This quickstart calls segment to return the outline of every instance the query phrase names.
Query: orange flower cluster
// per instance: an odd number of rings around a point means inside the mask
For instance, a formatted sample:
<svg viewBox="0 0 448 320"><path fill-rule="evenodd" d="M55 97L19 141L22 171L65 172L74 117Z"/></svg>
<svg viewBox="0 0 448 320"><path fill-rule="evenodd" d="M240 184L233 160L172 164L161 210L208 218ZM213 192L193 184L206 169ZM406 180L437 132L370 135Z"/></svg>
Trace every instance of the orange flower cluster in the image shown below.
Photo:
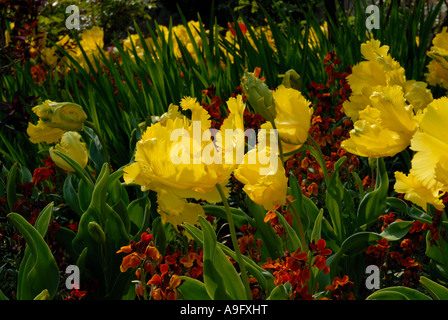
<svg viewBox="0 0 448 320"><path fill-rule="evenodd" d="M289 282L292 287L292 299L297 300L312 300L313 296L309 292L309 288L307 283L311 276L311 272L308 261L308 257L306 252L300 252L301 247L294 252L286 252L285 255L273 261L270 257L266 262L262 264L262 268L268 270L272 270L275 277L274 284L279 285Z"/></svg>
<svg viewBox="0 0 448 320"><path fill-rule="evenodd" d="M301 252L301 247L294 252L287 252L281 257L273 261L270 257L266 262L262 264L262 268L268 270L272 270L275 277L274 284L279 285L289 282L292 287L292 299L297 300L310 300L314 299L313 295L309 293L309 286L308 284L311 277L311 268L315 267L327 274L330 270L327 264L326 257L332 253L331 249L326 248L326 242L324 239L320 239L316 242L313 240L309 245L311 256L310 260L307 252ZM332 288L328 287L328 290L333 290Z"/></svg>
<svg viewBox="0 0 448 320"><path fill-rule="evenodd" d="M341 278L337 277L336 276L331 285L326 286L325 290L327 291L331 291L331 296L329 297L333 300L355 300L355 298L353 292L349 290L355 284L351 281L349 281L349 276L345 275Z"/></svg>
<svg viewBox="0 0 448 320"><path fill-rule="evenodd" d="M182 281L180 278L181 275L200 280L202 280L203 276L202 262L203 256L202 250L198 249L197 252L191 247L186 255L179 251L174 253L167 253L163 257L153 243L153 235L144 231L139 242L131 241L129 245L123 247L116 253L128 253L123 259L120 269L123 273L131 269L135 269L136 283L136 293L139 298L148 298L156 300L176 300L178 297L177 288L181 285Z"/></svg>

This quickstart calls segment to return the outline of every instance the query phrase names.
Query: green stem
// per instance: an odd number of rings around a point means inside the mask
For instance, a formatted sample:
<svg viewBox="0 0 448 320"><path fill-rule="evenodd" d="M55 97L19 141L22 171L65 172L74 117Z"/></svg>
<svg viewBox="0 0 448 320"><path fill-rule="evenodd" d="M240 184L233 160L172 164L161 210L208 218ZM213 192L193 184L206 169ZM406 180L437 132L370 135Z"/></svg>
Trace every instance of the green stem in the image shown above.
<svg viewBox="0 0 448 320"><path fill-rule="evenodd" d="M110 163L110 158L105 141L99 131L93 123L89 121L85 121L85 125L93 130L97 136L99 140L103 150L104 154L106 158L107 163L111 164Z"/></svg>
<svg viewBox="0 0 448 320"><path fill-rule="evenodd" d="M236 235L234 222L227 199L224 193L222 186L218 183L216 186L219 193L222 199L225 209L229 226L232 241L235 252L236 252L237 260L241 273L241 277L246 291L247 299L251 301L252 297L247 274L244 262L243 261L242 255L240 251Z"/></svg>
<svg viewBox="0 0 448 320"><path fill-rule="evenodd" d="M293 213L295 219L296 219L299 229L299 233L300 239L302 243L303 250L306 252L308 251L305 234L301 220L299 215L296 209L292 203L289 198L285 198L287 199L287 202Z"/></svg>
<svg viewBox="0 0 448 320"><path fill-rule="evenodd" d="M276 130L278 138L278 143L279 153L282 164L284 164L285 161L284 158L283 150L281 140L279 135L278 130L275 124L275 121L271 121L271 123L273 127L274 130Z"/></svg>
<svg viewBox="0 0 448 320"><path fill-rule="evenodd" d="M321 150L318 144L317 143L309 133L308 138L312 143L314 148L314 151L316 152L312 152L313 150L310 150L312 155L314 156L319 163L324 174L325 181L328 186L328 184L330 179L326 165L325 159Z"/></svg>

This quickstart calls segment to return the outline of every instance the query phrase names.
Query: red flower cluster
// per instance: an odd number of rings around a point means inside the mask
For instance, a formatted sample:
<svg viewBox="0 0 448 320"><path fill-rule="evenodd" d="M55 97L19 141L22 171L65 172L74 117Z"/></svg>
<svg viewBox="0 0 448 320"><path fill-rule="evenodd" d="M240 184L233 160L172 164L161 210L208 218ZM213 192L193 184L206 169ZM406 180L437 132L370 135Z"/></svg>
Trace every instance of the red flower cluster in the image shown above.
<svg viewBox="0 0 448 320"><path fill-rule="evenodd" d="M247 253L256 263L260 262L261 258L261 252L259 248L263 247L262 246L262 239L256 239L254 235L257 229L257 228L251 226L243 225L239 230L244 234L238 238L238 242L240 251L243 255Z"/></svg>
<svg viewBox="0 0 448 320"><path fill-rule="evenodd" d="M385 271L383 281L391 281L391 285L395 285L396 279L390 278L389 274L396 274L402 271L401 281L401 285L411 287L418 284L422 268L422 264L417 259L421 258L425 249L425 237L424 230L429 230L431 237L431 242L438 237L438 229L437 225L425 223L415 220L407 234L400 242L390 242L385 239L377 240L377 245L372 245L366 250L367 258L366 263L377 265L380 269ZM393 212L388 214L381 215L378 220L382 222L380 228L382 232L391 222L400 221ZM437 222L437 216L432 220ZM386 272L393 270L397 272Z"/></svg>
<svg viewBox="0 0 448 320"><path fill-rule="evenodd" d="M315 111L314 112L311 121L311 126L309 133L321 149L326 163L327 171L331 174L334 167L334 163L342 157L346 155L347 159L344 165L348 172L352 172L355 168L359 166L359 160L357 156L348 153L341 148L341 142L349 137L349 133L353 126L352 122L345 115L342 109L343 103L349 98L351 91L346 78L351 72L351 67L346 67L343 73L339 71L341 62L334 52L330 51L324 59L325 69L327 76L326 84L319 84L314 81L309 85L310 97L313 101ZM286 161L286 173L296 175L301 185L302 192L308 197L317 195L324 177L322 169L312 155L308 152L304 153L303 152L295 155ZM343 170L340 174L343 180L346 174ZM367 179L365 183L371 183Z"/></svg>

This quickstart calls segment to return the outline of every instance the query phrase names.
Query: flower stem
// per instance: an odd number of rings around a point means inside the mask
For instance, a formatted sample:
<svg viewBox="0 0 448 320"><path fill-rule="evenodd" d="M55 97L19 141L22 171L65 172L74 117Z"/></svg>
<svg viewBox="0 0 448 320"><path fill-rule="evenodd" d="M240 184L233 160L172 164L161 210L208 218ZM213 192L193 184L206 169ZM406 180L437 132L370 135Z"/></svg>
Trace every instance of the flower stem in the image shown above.
<svg viewBox="0 0 448 320"><path fill-rule="evenodd" d="M283 152L282 143L278 133L278 130L275 124L275 121L271 121L273 128L276 132L277 133L278 141L279 154L282 164L284 164L285 160L284 161L284 156Z"/></svg>
<svg viewBox="0 0 448 320"><path fill-rule="evenodd" d="M232 243L237 257L237 261L241 272L241 276L246 292L247 299L250 300L252 299L252 296L246 271L245 265L243 261L242 255L240 251L236 235L234 222L233 217L230 211L230 207L221 185L217 183L216 187L222 199L225 209L230 231Z"/></svg>
<svg viewBox="0 0 448 320"><path fill-rule="evenodd" d="M302 245L302 249L306 252L308 251L307 248L306 238L305 235L302 223L299 215L296 209L293 205L289 198L287 196L287 202L292 211L295 218L297 222L299 229L299 234Z"/></svg>
<svg viewBox="0 0 448 320"><path fill-rule="evenodd" d="M325 159L324 157L321 149L317 143L309 133L308 138L312 143L314 148L310 150L311 154L315 157L319 164L323 172L325 181L328 186L328 184L330 179L326 165Z"/></svg>

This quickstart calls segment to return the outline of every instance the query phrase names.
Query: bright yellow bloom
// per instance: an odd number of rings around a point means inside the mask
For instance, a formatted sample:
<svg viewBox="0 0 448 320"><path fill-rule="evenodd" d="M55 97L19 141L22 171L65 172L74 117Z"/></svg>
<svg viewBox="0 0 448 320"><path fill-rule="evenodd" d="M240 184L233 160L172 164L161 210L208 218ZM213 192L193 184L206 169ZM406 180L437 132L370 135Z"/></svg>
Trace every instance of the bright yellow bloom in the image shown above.
<svg viewBox="0 0 448 320"><path fill-rule="evenodd" d="M308 138L308 134L311 124L311 116L314 111L310 101L307 100L301 93L301 92L292 88L287 88L282 85L280 85L273 93L274 102L276 114L274 121L276 127L278 131L279 137L282 143L285 147L284 153L285 153L299 149Z"/></svg>
<svg viewBox="0 0 448 320"><path fill-rule="evenodd" d="M440 33L435 36L432 43L433 45L427 53L428 56L432 59L427 67L429 72L425 74L427 82L431 85L438 85L448 90L448 36L447 27L444 27Z"/></svg>
<svg viewBox="0 0 448 320"><path fill-rule="evenodd" d="M393 156L406 148L410 143L411 138L417 128L417 122L414 118L413 107L407 104L404 98L402 87L398 86L385 87L380 91L374 92L371 96L371 106L369 105L363 110L359 112L359 119L354 124L354 129L351 130L349 139L343 141L341 146L349 152L360 156L373 158Z"/></svg>
<svg viewBox="0 0 448 320"><path fill-rule="evenodd" d="M424 185L415 175L411 170L411 174L407 175L400 172L395 172L396 183L394 187L396 192L401 193L405 193L405 199L412 202L417 205L421 207L425 212L427 209L427 204L431 204L438 210L443 210L444 206L443 201L439 198L443 195L442 188L442 183L432 183L429 185Z"/></svg>
<svg viewBox="0 0 448 320"><path fill-rule="evenodd" d="M41 143L43 142L49 144L54 143L59 141L65 131L59 128L53 128L48 126L44 124L42 120L38 120L37 126L31 123L28 124L27 133L30 137L30 141L33 143Z"/></svg>
<svg viewBox="0 0 448 320"><path fill-rule="evenodd" d="M433 96L431 91L427 87L427 83L421 81L409 80L405 82L404 87L405 97L408 102L413 106L415 112L418 112L420 110L424 110L427 106L429 104L433 101Z"/></svg>
<svg viewBox="0 0 448 320"><path fill-rule="evenodd" d="M184 116L167 117L163 123L158 122L150 126L144 133L141 140L137 144L135 162L125 167L123 177L126 184L133 183L140 185L143 191L150 189L157 192L159 196L159 204L172 216L180 215L187 207L183 199L191 198L211 202L220 202L221 198L216 187L217 183L225 187L236 164L224 162L223 157L225 153L226 140L224 136L213 142L210 131L211 123L208 112L193 98L188 97L183 99L180 104L183 110L191 110L191 119ZM237 127L242 125L243 113L245 108L241 97L229 99L227 103L231 113L221 126L225 128L242 129Z"/></svg>
<svg viewBox="0 0 448 320"><path fill-rule="evenodd" d="M422 115L418 130L413 137L411 143L411 149L416 151L412 161L412 167L417 177L425 184L430 184L434 179L443 183L444 187L448 187L448 134L447 130L448 122L448 97L443 97L433 101Z"/></svg>
<svg viewBox="0 0 448 320"><path fill-rule="evenodd" d="M82 168L86 167L88 160L88 152L85 143L80 141L81 137L79 133L72 131L68 131L63 134L60 143L49 149L50 156L56 165L64 170L73 172L76 170L64 160L60 156L56 155L54 151L60 152L68 156L79 164Z"/></svg>
<svg viewBox="0 0 448 320"><path fill-rule="evenodd" d="M272 161L270 154L270 147L262 149L255 148L246 153L244 157L244 162L238 166L234 173L235 178L244 184L243 189L250 199L256 203L263 206L267 210L274 210L275 205L282 205L286 202L287 186L288 181L285 174L285 170L280 160Z"/></svg>
<svg viewBox="0 0 448 320"><path fill-rule="evenodd" d="M359 112L365 108L369 103L367 103L373 92L382 88L380 87L397 85L404 86L406 81L405 74L405 70L388 53L389 47L385 45L381 46L379 40L370 40L360 46L362 55L367 61L363 61L354 66L352 70L352 74L347 77L348 82L352 91L352 95L348 101L344 102L343 107L345 113L355 122L358 118Z"/></svg>
<svg viewBox="0 0 448 320"><path fill-rule="evenodd" d="M32 110L39 118L37 125L29 123L27 130L31 143L37 143L44 142L49 144L59 141L65 131L73 131L82 130L84 126L84 121L88 118L82 107L76 104L69 102L64 102L60 103L49 100L45 100L45 102L39 105L35 106Z"/></svg>
<svg viewBox="0 0 448 320"><path fill-rule="evenodd" d="M181 206L182 210L179 210L179 207L175 207L174 204L166 200L161 200L159 196L158 201L159 205L158 208L158 212L161 217L162 223L170 223L179 231L178 226L182 225L183 223L187 223L193 225L199 225L199 216L206 217L204 210L200 204L193 203L189 203L184 199L176 198L174 203L179 204L179 202L182 202ZM187 237L192 237L187 233L186 233Z"/></svg>
<svg viewBox="0 0 448 320"><path fill-rule="evenodd" d="M83 32L82 31L81 37L80 44L85 51L96 51L103 48L104 44L103 37L104 37L104 33L102 29L97 26L93 26L92 28Z"/></svg>
<svg viewBox="0 0 448 320"><path fill-rule="evenodd" d="M53 128L59 128L66 131L75 131L83 129L84 122L87 118L86 114L81 106L77 104L69 102L54 102L50 100L45 100L45 102L37 106L33 107L33 111L40 119L46 125Z"/></svg>

